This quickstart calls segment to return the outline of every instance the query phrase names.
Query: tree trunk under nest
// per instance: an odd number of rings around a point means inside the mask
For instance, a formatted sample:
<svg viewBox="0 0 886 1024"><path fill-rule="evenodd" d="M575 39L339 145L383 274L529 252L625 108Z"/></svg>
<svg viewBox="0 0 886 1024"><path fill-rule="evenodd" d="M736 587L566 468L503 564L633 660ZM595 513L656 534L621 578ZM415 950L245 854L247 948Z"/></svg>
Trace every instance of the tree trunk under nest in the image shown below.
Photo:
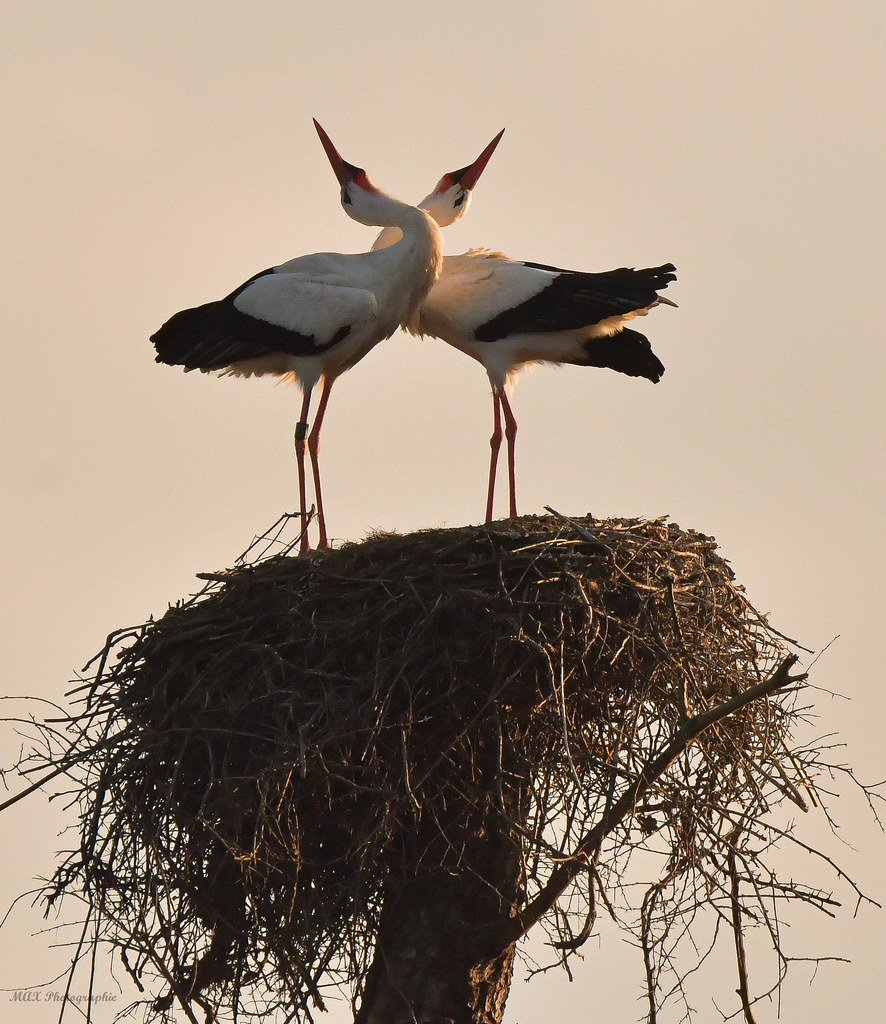
<svg viewBox="0 0 886 1024"><path fill-rule="evenodd" d="M374 958L363 988L363 999L354 1024L501 1024L513 973L515 942L503 939L520 908L525 890L521 836L503 822L524 821L528 794L518 786L501 784L500 748L492 738L474 747L474 781L496 796L472 804L469 810L458 808L446 816L419 814L415 829L404 836L399 868L394 870L383 900Z"/></svg>
<svg viewBox="0 0 886 1024"><path fill-rule="evenodd" d="M368 976L356 1024L501 1024L510 987L514 958L514 943L497 955L488 948L490 891L487 884L469 873L454 878L437 869L416 878L385 904L374 960ZM510 915L499 918L504 924Z"/></svg>

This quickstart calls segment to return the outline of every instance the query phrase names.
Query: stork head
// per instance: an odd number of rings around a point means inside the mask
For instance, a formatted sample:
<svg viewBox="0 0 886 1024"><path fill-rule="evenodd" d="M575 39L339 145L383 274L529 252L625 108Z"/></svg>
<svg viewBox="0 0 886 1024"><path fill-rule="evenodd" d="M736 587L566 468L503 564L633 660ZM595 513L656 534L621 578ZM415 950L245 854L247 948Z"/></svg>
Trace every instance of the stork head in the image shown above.
<svg viewBox="0 0 886 1024"><path fill-rule="evenodd" d="M430 214L442 228L459 220L467 211L470 205L472 191L504 133L503 128L472 164L443 175L435 187L434 191L421 202L420 206Z"/></svg>
<svg viewBox="0 0 886 1024"><path fill-rule="evenodd" d="M313 122L332 167L341 186L341 202L347 213L355 219L360 219L353 208L355 204L360 207L360 197L379 195L379 190L364 169L349 163L343 159L322 126L314 118ZM369 222L375 224L375 219Z"/></svg>

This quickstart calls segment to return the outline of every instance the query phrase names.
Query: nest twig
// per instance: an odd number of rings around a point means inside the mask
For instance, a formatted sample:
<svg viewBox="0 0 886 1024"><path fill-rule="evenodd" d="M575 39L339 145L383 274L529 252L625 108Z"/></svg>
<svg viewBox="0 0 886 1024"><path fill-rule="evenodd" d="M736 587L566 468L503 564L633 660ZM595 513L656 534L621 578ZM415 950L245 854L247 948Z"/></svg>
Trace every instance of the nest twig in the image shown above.
<svg viewBox="0 0 886 1024"><path fill-rule="evenodd" d="M322 1006L325 987L345 983L358 993L371 955L386 891L428 859L455 875L471 867L467 851L479 831L516 833L522 841L523 908L539 908L560 957L567 959L591 933L598 898L611 910L628 894L627 862L642 850L660 865L633 926L642 947L653 1015L662 974L672 966L676 942L703 904L727 920L738 920L737 892L750 893L778 952L781 939L765 901L775 893L827 908L829 895L779 880L766 863L766 851L780 837L770 813L786 800L802 808L815 801L816 752L792 750L800 713L792 687L739 707L741 695L779 671L792 648L753 608L711 539L663 521L568 520L558 514L487 526L380 537L300 559L281 554L208 575L208 588L158 619L111 637L68 722L69 746L28 769L66 773L80 806L80 844L60 865L48 895L82 894L100 933L123 951L125 965L140 986L161 979L152 1012L196 1004L208 1015L227 1005L239 1020L278 1009L288 1021ZM687 724L732 699L737 709L698 736L640 790L637 781Z"/></svg>

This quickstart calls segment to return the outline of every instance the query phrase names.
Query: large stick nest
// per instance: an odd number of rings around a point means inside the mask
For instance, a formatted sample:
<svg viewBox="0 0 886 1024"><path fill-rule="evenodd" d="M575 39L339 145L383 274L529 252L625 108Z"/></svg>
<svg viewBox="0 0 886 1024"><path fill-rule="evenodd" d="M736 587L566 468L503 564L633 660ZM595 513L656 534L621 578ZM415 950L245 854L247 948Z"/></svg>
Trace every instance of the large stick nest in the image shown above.
<svg viewBox="0 0 886 1024"><path fill-rule="evenodd" d="M753 609L712 539L665 522L551 518L370 539L309 557L278 555L219 574L201 594L141 627L112 636L72 723L76 736L65 758L81 805L82 840L55 876L55 893L84 892L99 931L122 949L131 974L144 984L159 976L166 992L246 1013L255 997L298 1014L320 1003L323 986L347 981L359 991L386 892L431 858L456 876L465 865L466 833L497 828L522 840L527 900L687 716L734 696L769 675L786 654L783 641ZM626 851L647 850L659 856L658 889L649 889L637 930L653 977L670 955L668 922L734 895L726 864L738 848L749 858L770 839L756 821L787 796L802 805L805 767L785 753L796 718L790 693L749 705L702 737L653 787L633 815L609 836L609 856L578 877L546 922L566 948L583 934L596 889L616 912Z"/></svg>

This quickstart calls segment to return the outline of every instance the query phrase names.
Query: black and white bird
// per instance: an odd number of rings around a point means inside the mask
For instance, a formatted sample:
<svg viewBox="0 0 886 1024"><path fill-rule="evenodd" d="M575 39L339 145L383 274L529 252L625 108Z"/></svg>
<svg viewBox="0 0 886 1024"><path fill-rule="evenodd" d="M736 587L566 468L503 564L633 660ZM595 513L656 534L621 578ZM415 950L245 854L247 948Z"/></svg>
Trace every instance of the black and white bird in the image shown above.
<svg viewBox="0 0 886 1024"><path fill-rule="evenodd" d="M321 126L313 121L341 187L341 201L346 214L364 225L396 228L401 236L388 249L363 253L324 253L302 256L254 275L223 299L177 313L152 336L158 362L237 376L270 375L298 383L304 395L295 434L300 507L303 520L301 551L308 549L305 446L311 461L321 549L329 546L322 500L318 456L320 431L334 380L362 359L373 347L411 319L442 268L442 237L437 224L429 214L394 198L378 188L363 169L344 161ZM322 392L310 433L308 417L313 388L322 380Z"/></svg>
<svg viewBox="0 0 886 1024"><path fill-rule="evenodd" d="M647 313L658 304L676 305L658 293L676 278L673 264L644 269L622 268L600 273L584 273L536 263L513 260L501 253L478 247L460 255L445 256L442 272L425 299L403 325L413 335L438 337L482 363L492 386L494 418L485 520L492 520L496 472L503 434L507 440L510 516L516 516L515 443L517 424L508 396L519 370L541 362L603 367L658 383L665 369L643 334L625 327L629 320ZM470 203L470 193L465 195L454 173L442 176L434 190L419 204L443 228L464 217ZM376 247L388 245L397 236L386 229L377 237Z"/></svg>

